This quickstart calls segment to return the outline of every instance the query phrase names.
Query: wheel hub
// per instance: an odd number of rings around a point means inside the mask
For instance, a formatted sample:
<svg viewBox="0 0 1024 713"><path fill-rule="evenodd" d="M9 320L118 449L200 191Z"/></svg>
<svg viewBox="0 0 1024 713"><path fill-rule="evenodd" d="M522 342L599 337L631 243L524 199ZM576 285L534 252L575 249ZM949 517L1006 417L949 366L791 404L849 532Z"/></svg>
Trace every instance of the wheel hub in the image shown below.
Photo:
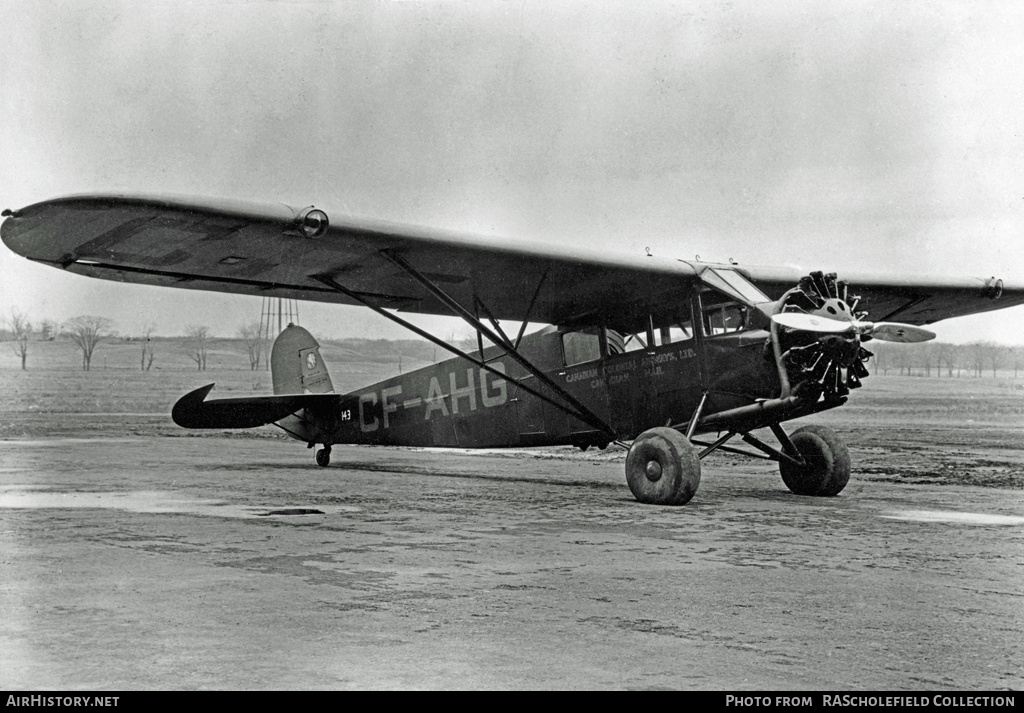
<svg viewBox="0 0 1024 713"><path fill-rule="evenodd" d="M645 470L646 476L650 481L654 482L660 479L662 475L662 465L656 460L652 460L647 463Z"/></svg>

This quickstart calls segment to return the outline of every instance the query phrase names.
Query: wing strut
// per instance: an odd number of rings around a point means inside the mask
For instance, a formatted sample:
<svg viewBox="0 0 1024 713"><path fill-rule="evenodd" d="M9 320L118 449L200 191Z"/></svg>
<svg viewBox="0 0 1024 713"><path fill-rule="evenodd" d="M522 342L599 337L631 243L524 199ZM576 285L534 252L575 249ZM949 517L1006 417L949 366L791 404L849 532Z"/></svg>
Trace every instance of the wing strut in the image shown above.
<svg viewBox="0 0 1024 713"><path fill-rule="evenodd" d="M496 345L504 349L509 356L535 377L554 391L564 402L560 402L491 366L482 359L478 359L396 315L374 304L340 284L331 275L312 275L311 278L361 303L381 315L494 375L513 382L516 386L595 428L607 434L614 439L615 434L611 427L579 402L523 357L505 341L500 338L493 339L489 330L470 316L467 320L472 325L476 322ZM451 299L445 294L443 301L447 302ZM463 310L459 305L460 317Z"/></svg>
<svg viewBox="0 0 1024 713"><path fill-rule="evenodd" d="M476 316L447 294L432 281L407 262L402 256L392 251L385 250L381 252L393 262L404 270L440 301L477 331L478 335L486 336L492 343L505 350L506 354L554 392L575 410L575 415L599 430L614 438L616 434L612 428L596 415L524 357L510 343L503 333L499 335L488 327ZM568 409L559 407L570 413Z"/></svg>
<svg viewBox="0 0 1024 713"><path fill-rule="evenodd" d="M550 268L544 272L539 281L532 297L525 316L524 315L523 320L514 345L517 350L523 337L528 324L530 315L532 314L533 308L540 293L541 289L549 274Z"/></svg>
<svg viewBox="0 0 1024 713"><path fill-rule="evenodd" d="M511 347L512 343L501 327L500 324L487 307L475 294L474 296L474 310L476 314L476 319L479 320L479 312L482 310L496 333L500 336L501 340L500 344L504 347ZM482 336L478 329L478 337Z"/></svg>

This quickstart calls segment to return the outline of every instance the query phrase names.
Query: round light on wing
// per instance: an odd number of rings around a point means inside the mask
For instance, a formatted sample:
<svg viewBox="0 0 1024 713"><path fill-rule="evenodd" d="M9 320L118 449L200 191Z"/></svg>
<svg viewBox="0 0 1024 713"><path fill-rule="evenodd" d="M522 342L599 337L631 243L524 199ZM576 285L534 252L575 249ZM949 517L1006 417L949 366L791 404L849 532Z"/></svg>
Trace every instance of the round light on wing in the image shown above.
<svg viewBox="0 0 1024 713"><path fill-rule="evenodd" d="M327 232L329 225L328 215L320 209L310 208L304 211L299 217L298 222L299 228L303 236L310 239L322 237Z"/></svg>

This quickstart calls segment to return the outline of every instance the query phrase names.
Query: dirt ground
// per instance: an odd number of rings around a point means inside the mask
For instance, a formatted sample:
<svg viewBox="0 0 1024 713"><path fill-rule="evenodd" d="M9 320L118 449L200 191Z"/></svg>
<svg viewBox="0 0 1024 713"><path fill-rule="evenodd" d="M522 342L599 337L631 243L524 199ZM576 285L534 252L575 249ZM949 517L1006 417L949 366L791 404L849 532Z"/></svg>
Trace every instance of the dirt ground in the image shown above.
<svg viewBox="0 0 1024 713"><path fill-rule="evenodd" d="M1016 380L873 377L847 407L815 418L836 428L850 444L855 474L839 498L804 498L788 493L772 463L719 454L704 461L701 490L685 508L639 506L625 487L621 453L555 450L486 453L336 446L331 467L319 469L303 445L272 434L188 436L166 416L174 397L198 385L195 374L165 374L158 389L112 370L107 379L5 370L0 377L7 399L0 411L0 685L7 689L363 689L367 688L634 689L1020 689L1024 684L1024 395Z"/></svg>

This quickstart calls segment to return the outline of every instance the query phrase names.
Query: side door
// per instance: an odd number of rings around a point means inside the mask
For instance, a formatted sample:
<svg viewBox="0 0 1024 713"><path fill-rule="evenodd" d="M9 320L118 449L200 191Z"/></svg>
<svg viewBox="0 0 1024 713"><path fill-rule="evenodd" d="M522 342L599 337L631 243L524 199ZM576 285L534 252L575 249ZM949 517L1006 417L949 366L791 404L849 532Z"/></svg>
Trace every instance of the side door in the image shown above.
<svg viewBox="0 0 1024 713"><path fill-rule="evenodd" d="M744 405L757 398L771 398L778 395L778 379L770 349L769 333L760 326L756 308L730 298L714 290L706 290L700 296L701 333L699 344L704 367L704 387L710 394L709 407L718 411Z"/></svg>
<svg viewBox="0 0 1024 713"><path fill-rule="evenodd" d="M524 384L528 387L537 390L537 379L531 375L524 375L513 388L510 402L514 403L515 407L519 433L523 436L537 436L545 434L545 420L544 413L546 405L544 401L522 388L519 384Z"/></svg>
<svg viewBox="0 0 1024 713"><path fill-rule="evenodd" d="M609 402L608 391L604 376L604 362L602 355L603 327L591 327L563 331L559 333L564 369L558 371L556 377L561 386L602 421L609 423ZM595 427L575 417L563 413L570 438L601 433Z"/></svg>

